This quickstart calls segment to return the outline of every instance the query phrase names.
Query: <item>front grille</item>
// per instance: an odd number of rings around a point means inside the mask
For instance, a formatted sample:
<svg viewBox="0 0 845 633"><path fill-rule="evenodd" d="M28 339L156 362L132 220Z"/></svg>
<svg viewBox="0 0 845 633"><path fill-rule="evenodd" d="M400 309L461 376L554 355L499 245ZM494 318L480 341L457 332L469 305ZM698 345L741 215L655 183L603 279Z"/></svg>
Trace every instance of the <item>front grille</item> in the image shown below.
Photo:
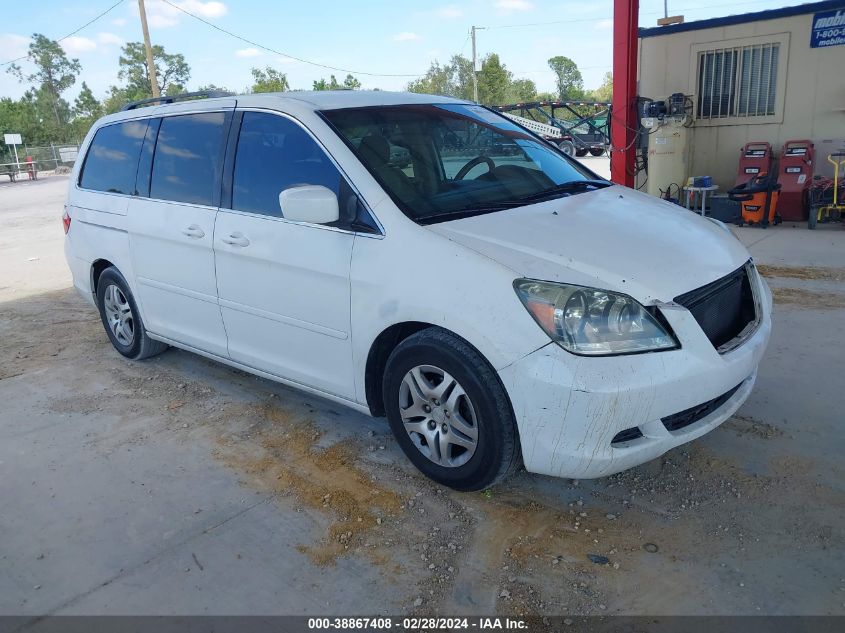
<svg viewBox="0 0 845 633"><path fill-rule="evenodd" d="M680 430L704 418L719 408L732 397L734 393L738 390L742 383L718 397L675 414L662 418L662 421L666 429L671 432Z"/></svg>
<svg viewBox="0 0 845 633"><path fill-rule="evenodd" d="M718 349L736 337L751 323L756 319L755 301L749 277L750 264L742 267L721 279L679 296L673 301L689 310L713 345Z"/></svg>

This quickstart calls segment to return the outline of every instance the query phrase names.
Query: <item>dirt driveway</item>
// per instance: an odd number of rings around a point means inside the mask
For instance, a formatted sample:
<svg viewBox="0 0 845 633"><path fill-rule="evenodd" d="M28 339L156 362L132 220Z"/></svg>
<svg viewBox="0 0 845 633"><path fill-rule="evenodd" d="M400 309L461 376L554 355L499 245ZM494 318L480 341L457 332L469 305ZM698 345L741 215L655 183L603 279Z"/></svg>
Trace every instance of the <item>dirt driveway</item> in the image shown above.
<svg viewBox="0 0 845 633"><path fill-rule="evenodd" d="M845 231L783 227L738 231L769 275L777 296L773 339L754 393L738 414L716 431L645 466L607 479L575 482L521 473L505 485L483 493L463 494L440 488L420 476L402 456L385 423L174 349L141 364L127 361L111 349L96 314L73 292L63 260L60 215L67 178L57 177L0 188L0 535L0 614L484 614L845 614L843 455L845 451L842 323L845 316Z"/></svg>

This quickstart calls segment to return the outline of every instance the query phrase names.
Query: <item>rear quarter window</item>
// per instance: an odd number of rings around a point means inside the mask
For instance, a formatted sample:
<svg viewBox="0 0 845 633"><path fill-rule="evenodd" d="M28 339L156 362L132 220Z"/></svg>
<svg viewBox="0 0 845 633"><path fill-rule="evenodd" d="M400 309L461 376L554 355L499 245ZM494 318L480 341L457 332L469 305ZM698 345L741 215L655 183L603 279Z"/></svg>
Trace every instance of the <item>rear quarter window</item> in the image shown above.
<svg viewBox="0 0 845 633"><path fill-rule="evenodd" d="M79 183L82 188L97 191L130 195L135 195L135 184L139 158L148 123L146 119L141 121L130 121L104 126L97 131L86 156Z"/></svg>

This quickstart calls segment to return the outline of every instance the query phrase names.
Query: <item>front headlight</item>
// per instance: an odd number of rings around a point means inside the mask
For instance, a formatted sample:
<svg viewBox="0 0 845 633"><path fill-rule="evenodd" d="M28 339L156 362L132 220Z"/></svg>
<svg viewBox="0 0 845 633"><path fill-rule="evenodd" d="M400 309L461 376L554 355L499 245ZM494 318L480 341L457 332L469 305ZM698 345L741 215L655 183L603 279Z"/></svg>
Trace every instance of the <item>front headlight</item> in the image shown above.
<svg viewBox="0 0 845 633"><path fill-rule="evenodd" d="M593 288L518 278L514 283L514 287L521 301L543 330L557 343L570 352L581 355L613 355L672 349L679 347L675 338L639 303L627 295Z"/></svg>

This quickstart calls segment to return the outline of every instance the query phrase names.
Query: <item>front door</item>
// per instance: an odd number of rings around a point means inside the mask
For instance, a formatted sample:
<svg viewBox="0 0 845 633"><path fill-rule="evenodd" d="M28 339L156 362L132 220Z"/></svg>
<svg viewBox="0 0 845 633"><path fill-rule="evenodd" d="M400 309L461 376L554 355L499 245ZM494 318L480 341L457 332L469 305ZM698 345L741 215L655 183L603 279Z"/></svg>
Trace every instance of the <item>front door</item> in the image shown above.
<svg viewBox="0 0 845 633"><path fill-rule="evenodd" d="M228 338L230 358L277 376L351 400L354 394L350 332L350 262L355 234L343 228L343 216L358 201L338 169L314 139L296 122L282 115L244 111L232 168L231 209L221 209L217 215L214 243L219 301ZM338 193L342 219L331 226L292 222L285 219L279 205L279 193L286 188L304 184L323 185Z"/></svg>
<svg viewBox="0 0 845 633"><path fill-rule="evenodd" d="M147 329L151 332L220 356L227 356L227 341L217 297L213 245L214 225L219 197L223 152L231 114L231 110L170 116L161 119L154 155L143 153L139 172L150 175L148 184L139 177L141 187L148 187L149 197L132 198L129 208L129 231L136 281Z"/></svg>

